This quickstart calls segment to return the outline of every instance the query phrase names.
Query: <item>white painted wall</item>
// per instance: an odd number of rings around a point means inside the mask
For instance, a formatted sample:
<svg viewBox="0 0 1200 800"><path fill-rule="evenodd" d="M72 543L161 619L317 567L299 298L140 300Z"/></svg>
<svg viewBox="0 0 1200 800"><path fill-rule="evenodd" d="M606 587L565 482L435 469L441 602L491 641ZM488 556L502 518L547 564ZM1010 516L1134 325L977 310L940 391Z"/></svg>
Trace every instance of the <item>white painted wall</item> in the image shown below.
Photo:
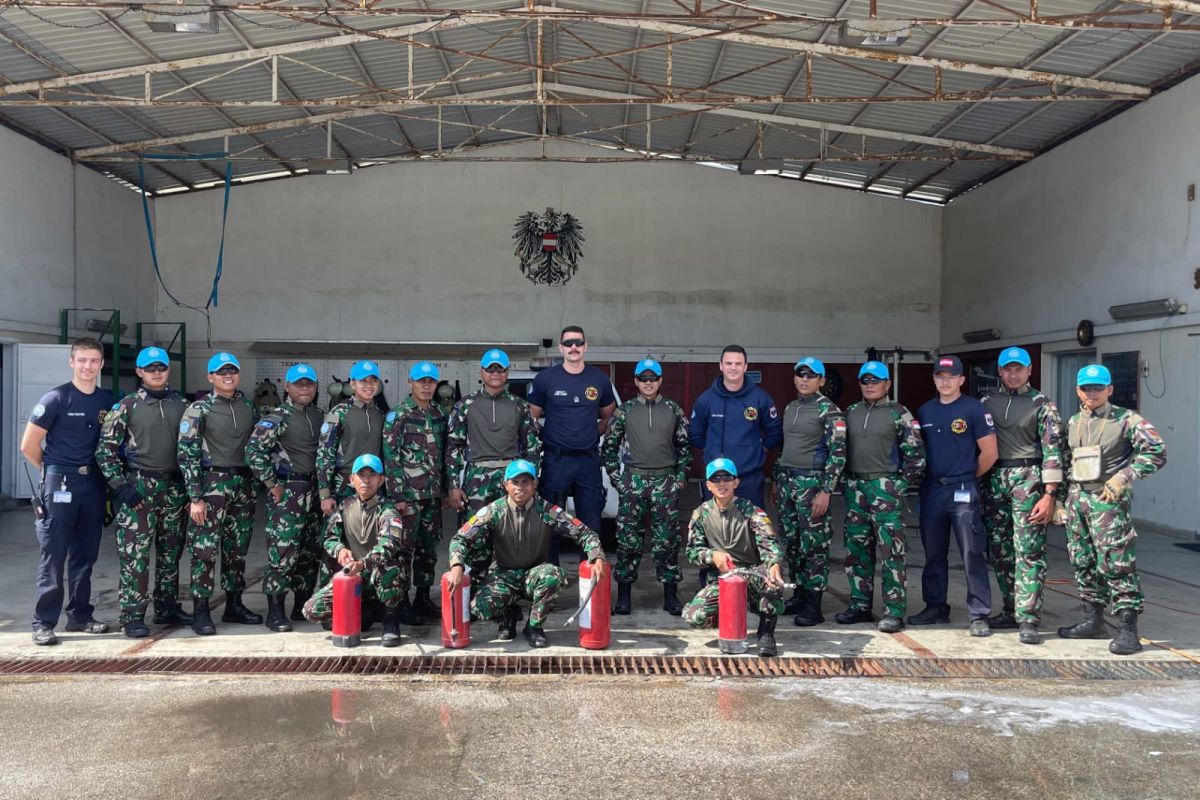
<svg viewBox="0 0 1200 800"><path fill-rule="evenodd" d="M1200 201L1186 201L1187 184L1200 182L1200 150L1195 147L1195 132L1200 129L1200 79L1195 77L961 198L944 211L941 340L944 348L962 349L961 332L994 326L1003 332L1002 343L1043 342L1048 351L1078 349L1073 340L1076 323L1084 318L1095 321L1097 353L1139 350L1151 371L1142 384L1141 412L1160 429L1168 443L1169 466L1136 489L1134 515L1158 524L1195 532L1200 526L1197 453L1200 448L1200 407L1197 402L1200 357L1195 333L1200 322L1200 292L1193 288L1194 272L1200 263ZM1169 297L1189 304L1193 313L1171 320L1159 336L1164 322L1114 324L1106 311L1112 305ZM1047 358L1043 386L1050 386L1053 360ZM1160 400L1149 395L1161 392L1165 376L1166 392ZM1159 365L1160 339L1165 372Z"/></svg>

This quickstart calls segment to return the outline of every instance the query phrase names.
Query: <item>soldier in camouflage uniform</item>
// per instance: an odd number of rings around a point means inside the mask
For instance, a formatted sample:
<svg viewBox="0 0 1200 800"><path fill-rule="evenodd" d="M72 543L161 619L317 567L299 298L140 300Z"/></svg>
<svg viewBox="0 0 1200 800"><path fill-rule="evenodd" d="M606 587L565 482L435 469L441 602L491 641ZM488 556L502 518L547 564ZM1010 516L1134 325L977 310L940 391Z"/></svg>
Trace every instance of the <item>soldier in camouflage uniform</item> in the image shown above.
<svg viewBox="0 0 1200 800"><path fill-rule="evenodd" d="M452 590L462 582L465 566L485 546L481 540L489 540L486 547L494 553L494 559L485 582L473 592L471 611L478 618L499 620L498 638L503 641L512 640L522 615L517 603L522 597L532 601L530 616L523 633L530 647L547 647L544 624L568 578L561 567L547 562L552 534L566 537L576 542L591 562L592 576L603 578L607 564L598 535L579 520L572 518L563 510L537 495L537 467L520 458L509 464L504 473L506 496L481 508L452 538L449 547L450 564L449 579Z"/></svg>
<svg viewBox="0 0 1200 800"><path fill-rule="evenodd" d="M450 505L459 510L458 526L462 525L471 514L505 494L503 476L507 465L516 458L528 460L536 466L540 464L540 437L526 401L506 391L510 361L508 355L500 349L491 349L484 354L480 363L481 389L456 404L449 417L446 450L447 493ZM481 584L491 559L490 551L473 555L471 562L473 579Z"/></svg>
<svg viewBox="0 0 1200 800"><path fill-rule="evenodd" d="M320 439L316 461L317 483L322 513L327 517L333 513L339 501L354 494L349 482L350 467L359 455L370 454L381 457L384 416L373 400L382 388L379 366L372 361L365 360L355 363L349 374L354 395L350 400L338 404L330 409L320 430Z"/></svg>
<svg viewBox="0 0 1200 800"><path fill-rule="evenodd" d="M825 383L825 365L817 358L807 357L797 362L794 369L797 398L788 405L783 414L783 448L774 468L771 495L778 513L783 542L792 580L796 585L795 593L785 606L785 613L795 614L794 623L802 628L824 622L820 603L828 582L828 553L832 535L832 526L829 508L831 495L840 483L846 460L846 425L842 410L820 392Z"/></svg>
<svg viewBox="0 0 1200 800"><path fill-rule="evenodd" d="M356 495L344 500L337 511L328 518L324 546L325 552L349 573L362 575L363 603L378 602L384 606L382 647L394 647L401 643L398 608L400 601L407 596L409 585L409 566L412 554L412 540L405 530L400 515L380 491L383 481L383 465L376 456L368 454L358 457L352 465L350 483ZM331 580L304 604L304 615L309 621L328 624L333 618L333 584Z"/></svg>
<svg viewBox="0 0 1200 800"><path fill-rule="evenodd" d="M1066 498L1065 515L1068 548L1084 608L1084 619L1073 626L1059 628L1058 634L1065 638L1106 638L1103 611L1110 601L1121 627L1108 646L1111 653L1125 655L1142 650L1136 623L1144 602L1136 567L1135 543L1137 534L1131 518L1131 485L1135 479L1145 478L1161 469L1167 463L1165 442L1151 424L1136 412L1110 404L1113 389L1110 371L1100 364L1083 367L1077 375L1077 393L1082 409L1069 420L1064 461L1068 468L1069 488Z"/></svg>
<svg viewBox="0 0 1200 800"><path fill-rule="evenodd" d="M192 627L197 635L215 635L209 601L214 591L216 562L220 554L222 586L227 597L222 622L260 625L264 619L244 606L241 599L245 586L245 556L249 548L255 511L256 485L246 462L245 447L256 421L253 406L240 390L240 364L233 354L219 351L210 358L207 377L214 391L188 407L179 425L177 457L190 501L188 540L192 559L191 592L194 605Z"/></svg>
<svg viewBox="0 0 1200 800"><path fill-rule="evenodd" d="M150 634L144 620L149 601L150 549L155 549L154 624L191 625L191 616L182 610L178 602L179 570L187 519L187 496L176 458L176 439L185 404L178 392L168 387L170 372L169 356L163 348L146 347L137 355L135 371L142 385L115 405L104 422L96 452L97 464L112 489L118 507L116 541L120 567L119 587L120 621L128 638L142 638Z"/></svg>
<svg viewBox="0 0 1200 800"><path fill-rule="evenodd" d="M410 610L430 619L440 619L440 609L429 597L434 580L438 546L441 538L445 464L446 418L440 406L432 402L439 377L437 366L424 360L413 365L409 373L410 395L400 407L388 413L384 427L383 446L387 495L404 517L405 526L414 542L413 577L415 596Z"/></svg>
<svg viewBox="0 0 1200 800"><path fill-rule="evenodd" d="M847 552L845 566L850 588L850 606L834 617L840 625L872 621L876 551L878 546L885 615L878 625L880 631L894 633L903 629L907 601L905 553L906 541L902 517L904 496L909 486L921 481L925 462L923 442L917 422L905 407L886 398L891 385L889 368L880 361L868 361L860 369L858 378L863 399L846 410L847 442L847 464L845 490L846 513L844 531Z"/></svg>
<svg viewBox="0 0 1200 800"><path fill-rule="evenodd" d="M303 604L314 592L320 559L322 518L316 488L315 459L323 413L313 405L318 389L316 371L308 364L295 364L287 371L284 388L287 399L258 422L246 448L247 465L267 490L267 568L263 583L268 605L265 624L271 631L284 632L292 630L284 606L286 592L294 592L293 620L303 619Z"/></svg>
<svg viewBox="0 0 1200 800"><path fill-rule="evenodd" d="M663 367L654 359L644 359L636 365L634 372L639 395L621 405L612 418L601 448L602 463L619 495L617 522L617 566L618 596L614 610L616 614L631 614L631 589L641 560L645 525L649 522L652 554L657 580L663 587L663 609L677 617L683 610L676 591L682 576L677 562L681 539L679 512L679 493L686 484L687 472L692 460L687 418L679 404L660 395ZM654 418L657 410L659 418L657 429Z"/></svg>
<svg viewBox="0 0 1200 800"><path fill-rule="evenodd" d="M990 619L992 629L1020 627L1019 640L1026 644L1038 644L1046 566L1046 524L1051 520L1057 491L1063 480L1061 453L1062 422L1056 405L1030 384L1031 357L1023 348L1013 347L1003 350L997 362L1003 387L981 399L994 421L998 438L998 460L983 484L984 517L988 532L991 559L1003 603L1002 611Z"/></svg>
<svg viewBox="0 0 1200 800"><path fill-rule="evenodd" d="M734 496L738 482L736 465L730 459L718 458L706 465L706 485L712 497L696 508L691 519L686 553L690 562L702 567L715 567L718 572L740 569L764 569L764 574L747 575L747 601L758 608L759 620L757 632L758 655L764 657L778 655L774 634L778 615L783 612L784 604L781 598L783 551L767 513L747 499ZM719 608L719 580L705 585L683 609L683 619L693 628L712 627L718 624Z"/></svg>

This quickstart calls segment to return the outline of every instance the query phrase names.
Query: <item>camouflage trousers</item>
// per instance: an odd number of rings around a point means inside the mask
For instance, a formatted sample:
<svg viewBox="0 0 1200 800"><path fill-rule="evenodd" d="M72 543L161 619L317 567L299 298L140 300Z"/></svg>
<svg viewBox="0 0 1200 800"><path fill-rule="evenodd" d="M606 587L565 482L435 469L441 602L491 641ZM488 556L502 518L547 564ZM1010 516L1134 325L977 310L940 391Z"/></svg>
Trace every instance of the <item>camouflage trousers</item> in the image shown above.
<svg viewBox="0 0 1200 800"><path fill-rule="evenodd" d="M1046 526L1029 523L1028 518L1043 491L1039 465L1009 467L998 467L991 472L983 486L983 513L989 541L989 554L999 587L1004 609L1011 611L1019 622L1040 623L1046 568Z"/></svg>
<svg viewBox="0 0 1200 800"><path fill-rule="evenodd" d="M290 591L312 595L316 586L318 569L322 554L321 542L322 518L315 483L305 479L281 481L284 497L278 502L267 492L267 565L263 584L264 594L269 596L283 594Z"/></svg>
<svg viewBox="0 0 1200 800"><path fill-rule="evenodd" d="M394 561L375 566L367 566L360 575L362 582L362 601L378 600L386 606L395 608L409 590L406 565L398 561ZM305 604L303 611L305 618L312 622L327 622L333 619L333 583L331 579L321 587Z"/></svg>
<svg viewBox="0 0 1200 800"><path fill-rule="evenodd" d="M532 601L529 623L532 627L541 627L552 610L560 593L567 583L566 573L559 567L546 563L527 569L499 569L493 565L486 580L471 599L471 610L477 617L488 620L501 618L505 611L522 599L528 599Z"/></svg>
<svg viewBox="0 0 1200 800"><path fill-rule="evenodd" d="M873 604L876 552L878 548L885 615L903 618L907 606L906 541L902 515L904 500L894 477L869 479L847 479L845 486L846 515L844 535L847 552L845 568L849 583L851 608L870 610Z"/></svg>
<svg viewBox="0 0 1200 800"><path fill-rule="evenodd" d="M828 556L832 535L831 515L828 510L821 518L812 517L812 501L820 491L821 476L789 474L782 470L776 470L777 499L776 506L779 519L781 536L785 551L785 560L793 580L798 588L824 592L828 583Z"/></svg>
<svg viewBox="0 0 1200 800"><path fill-rule="evenodd" d="M132 471L126 474L127 483L135 487L144 500L139 509L122 505L117 515L116 543L120 567L118 596L120 608L120 625L144 619L149 602L150 549L155 548L155 570L154 609L156 615L166 615L178 607L179 575L179 561L183 550L188 513L188 499L181 476L161 477Z"/></svg>
<svg viewBox="0 0 1200 800"><path fill-rule="evenodd" d="M1112 606L1113 613L1142 610L1144 600L1136 567L1136 533L1131 518L1129 493L1124 495L1112 504L1102 502L1098 494L1083 489L1077 484L1071 483L1066 504L1066 535L1068 550L1081 598L1086 601Z"/></svg>
<svg viewBox="0 0 1200 800"><path fill-rule="evenodd" d="M699 591L683 608L682 619L693 628L716 627L719 620L719 580L714 580ZM764 577L752 575L746 576L747 586L747 605L752 608L757 607L759 615L776 616L783 614L784 604L779 589L770 587Z"/></svg>
<svg viewBox="0 0 1200 800"><path fill-rule="evenodd" d="M254 480L250 476L232 472L206 471L203 477L203 500L207 506L206 522L199 525L194 522L189 523L188 540L192 559L191 592L193 598L210 599L215 590L215 574L218 555L221 561L221 581L223 590L227 593L244 591L245 585L245 558L251 539L255 510L255 496Z"/></svg>
<svg viewBox="0 0 1200 800"><path fill-rule="evenodd" d="M407 513L404 517L404 528L412 535L413 547L412 563L413 583L416 587L433 587L439 545L442 533L442 498L428 499L407 501Z"/></svg>
<svg viewBox="0 0 1200 800"><path fill-rule="evenodd" d="M673 474L654 475L627 468L621 481L617 519L617 562L615 570L616 580L620 583L636 583L638 575L638 568L642 558L643 541L647 521L650 529L651 555L655 564L656 580L661 583L679 583L681 579L678 556L682 541L679 508L679 486Z"/></svg>

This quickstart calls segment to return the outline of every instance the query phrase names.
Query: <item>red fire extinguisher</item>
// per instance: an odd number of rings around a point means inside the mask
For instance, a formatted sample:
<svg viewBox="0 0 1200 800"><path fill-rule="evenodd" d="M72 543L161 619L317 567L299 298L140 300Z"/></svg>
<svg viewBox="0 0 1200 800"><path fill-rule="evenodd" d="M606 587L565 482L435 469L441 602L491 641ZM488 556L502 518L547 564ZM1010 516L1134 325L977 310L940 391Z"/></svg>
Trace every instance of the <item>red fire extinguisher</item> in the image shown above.
<svg viewBox="0 0 1200 800"><path fill-rule="evenodd" d="M740 575L720 575L718 590L718 606L719 634L718 643L720 652L728 654L739 654L747 652L747 581Z"/></svg>
<svg viewBox="0 0 1200 800"><path fill-rule="evenodd" d="M338 647L357 647L361 641L362 578L357 575L350 575L349 568L345 568L333 577L333 604L332 643Z"/></svg>
<svg viewBox="0 0 1200 800"><path fill-rule="evenodd" d="M585 559L579 563L579 577L580 605L577 614L579 621L579 643L582 648L595 650L608 648L611 638L610 618L611 612L611 581L608 570L597 580L593 582L591 563Z"/></svg>
<svg viewBox="0 0 1200 800"><path fill-rule="evenodd" d="M470 575L464 572L460 585L451 591L450 584L450 572L445 572L441 579L441 603L442 625L441 631L442 645L447 648L466 648L470 643Z"/></svg>

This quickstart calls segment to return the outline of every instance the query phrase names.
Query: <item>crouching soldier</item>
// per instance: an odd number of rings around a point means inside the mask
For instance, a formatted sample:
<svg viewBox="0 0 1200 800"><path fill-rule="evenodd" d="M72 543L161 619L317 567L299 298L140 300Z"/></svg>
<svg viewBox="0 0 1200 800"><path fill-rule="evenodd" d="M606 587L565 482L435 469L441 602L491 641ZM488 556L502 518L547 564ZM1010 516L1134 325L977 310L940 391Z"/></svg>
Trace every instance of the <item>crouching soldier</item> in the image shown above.
<svg viewBox="0 0 1200 800"><path fill-rule="evenodd" d="M783 555L777 536L765 511L746 499L734 496L738 483L736 465L729 459L719 457L706 466L707 487L712 496L693 511L686 550L687 559L700 567L714 567L721 572L742 568L765 568L765 575L747 575L747 599L749 604L757 603L759 616L757 634L758 656L777 656L774 634L777 618L783 611L781 566ZM719 602L719 580L703 587L683 609L683 619L693 628L717 626Z"/></svg>
<svg viewBox="0 0 1200 800"><path fill-rule="evenodd" d="M529 462L519 458L508 465L504 475L505 496L480 509L452 538L449 548L451 590L458 587L472 554L489 550L494 554L486 582L474 593L470 608L476 617L499 621L498 639L511 641L522 615L517 603L522 597L532 601L530 616L522 632L530 646L536 648L549 646L543 626L567 580L562 568L547 562L552 534L564 536L576 542L591 562L592 575L603 578L606 562L598 534L557 506L548 503L537 494L537 468Z"/></svg>
<svg viewBox="0 0 1200 800"><path fill-rule="evenodd" d="M409 575L412 547L410 538L404 530L400 514L380 494L383 477L383 465L377 456L365 453L353 462L350 480L356 496L344 500L328 521L324 546L326 551L342 567L363 577L363 602L378 601L384 605L382 647L394 647L400 644L398 605L409 589ZM308 600L304 607L304 617L312 622L329 623L333 616L333 582L330 581Z"/></svg>

